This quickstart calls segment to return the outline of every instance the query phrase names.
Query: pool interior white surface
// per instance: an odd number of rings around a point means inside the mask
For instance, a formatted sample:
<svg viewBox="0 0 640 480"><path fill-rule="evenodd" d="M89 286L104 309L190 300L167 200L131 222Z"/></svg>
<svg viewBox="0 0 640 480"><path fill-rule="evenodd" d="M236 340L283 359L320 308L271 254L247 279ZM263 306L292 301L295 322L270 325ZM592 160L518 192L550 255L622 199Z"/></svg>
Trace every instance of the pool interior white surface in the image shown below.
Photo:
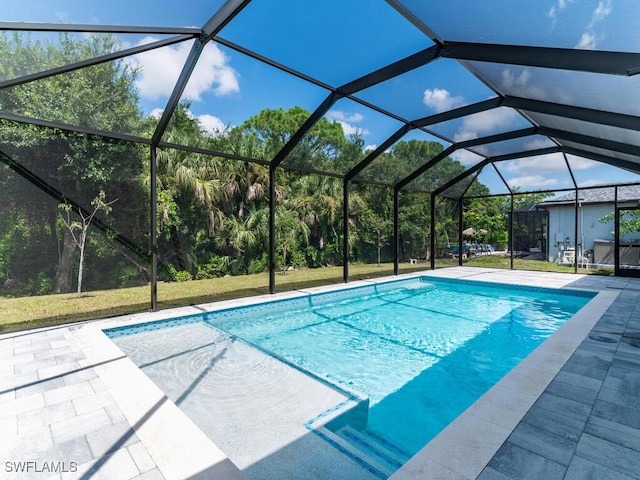
<svg viewBox="0 0 640 480"><path fill-rule="evenodd" d="M501 444L614 298L617 292L606 291L599 294L595 299L515 369L393 475L392 479L427 478L475 478ZM282 478L276 471L270 476L267 459L273 461L272 465L286 464L290 458L287 452L300 451L310 464L332 465L335 459L326 456L320 440L308 432L300 431L299 436L282 437L286 447L252 453L256 458L238 456L236 461L248 477L256 474L256 478ZM224 308L262 299L245 299L236 301L182 308L150 314L142 314L90 323L77 330L78 334L84 337L86 349L99 351L108 343L111 350L115 346L99 329L106 328ZM470 276L479 280L556 287L560 287L576 280L576 276L476 269L455 268L428 272L429 276L461 277ZM221 429L221 439L214 442L226 454L234 442L234 431L245 429L261 438L272 439L279 434L277 430L233 412L229 416L235 425ZM287 396L294 399L294 408L281 403L281 411L290 413L306 404L309 399L333 402L340 399L339 392L314 393L315 381L308 397ZM311 289L298 293L294 292L262 297L266 299L283 298L325 290L344 288L344 284L321 289ZM356 463L351 472L342 478L374 478L371 472ZM297 470L288 473L286 478L308 478L309 472L305 473ZM231 404L242 402L231 395ZM362 282L353 282L346 287L352 287ZM293 387L300 393L308 390ZM172 436L176 432L165 432ZM327 478L338 478L332 474ZM150 442L159 441L149 438Z"/></svg>
<svg viewBox="0 0 640 480"><path fill-rule="evenodd" d="M324 448L323 442L305 426L309 420L331 410L337 413L356 406L358 399L317 380L237 339L232 338L201 323L194 323L151 332L145 332L118 338L117 342L129 356L193 421L249 478L302 478L302 472L310 478L372 479L371 473L338 451ZM155 337L151 348L137 348L150 335Z"/></svg>

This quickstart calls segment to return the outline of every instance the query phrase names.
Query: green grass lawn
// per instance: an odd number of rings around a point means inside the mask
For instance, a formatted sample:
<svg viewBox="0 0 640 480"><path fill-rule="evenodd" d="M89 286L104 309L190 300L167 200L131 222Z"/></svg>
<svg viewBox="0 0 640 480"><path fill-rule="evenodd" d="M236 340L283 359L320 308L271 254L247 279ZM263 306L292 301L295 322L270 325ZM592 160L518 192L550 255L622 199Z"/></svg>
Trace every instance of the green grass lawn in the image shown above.
<svg viewBox="0 0 640 480"><path fill-rule="evenodd" d="M150 309L151 299L150 286L86 292L79 299L75 293L32 297L8 298L0 297L0 332L7 332L146 311ZM268 293L269 278L268 273L175 283L159 283L158 288L158 305L161 309L263 294ZM342 282L342 266L325 268L292 270L283 275L282 271L276 274L276 291L286 291ZM379 277L393 274L393 265L389 263L380 265L349 265L350 280ZM513 268L523 270L537 270L573 273L573 267L560 266L553 263L515 259ZM510 268L510 258L486 256L465 260L465 265L498 268ZM400 264L400 273L429 269L429 263ZM457 259L437 260L437 268L457 265ZM609 274L613 272L590 269L586 270L580 269L580 273Z"/></svg>

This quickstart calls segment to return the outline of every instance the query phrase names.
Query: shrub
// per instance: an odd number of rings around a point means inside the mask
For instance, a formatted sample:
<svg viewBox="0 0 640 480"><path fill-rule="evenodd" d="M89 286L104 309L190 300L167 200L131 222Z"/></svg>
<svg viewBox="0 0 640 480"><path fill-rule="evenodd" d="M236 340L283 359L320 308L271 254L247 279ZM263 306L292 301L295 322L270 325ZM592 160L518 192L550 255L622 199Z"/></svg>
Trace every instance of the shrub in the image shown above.
<svg viewBox="0 0 640 480"><path fill-rule="evenodd" d="M307 264L304 252L299 250L295 250L291 252L291 253L288 259L288 265L295 267L303 267Z"/></svg>
<svg viewBox="0 0 640 480"><path fill-rule="evenodd" d="M182 270L184 271L179 271L175 273L174 277L174 281L179 282L183 282L192 280L192 276L190 272L186 271Z"/></svg>
<svg viewBox="0 0 640 480"><path fill-rule="evenodd" d="M47 295L52 293L54 285L53 279L49 277L43 272L39 272L36 277L28 280L26 285L22 290L21 295Z"/></svg>
<svg viewBox="0 0 640 480"><path fill-rule="evenodd" d="M186 271L178 271L173 265L169 264L163 264L162 269L159 275L159 279L166 281L184 282L185 281L192 280L192 276L190 272Z"/></svg>
<svg viewBox="0 0 640 480"><path fill-rule="evenodd" d="M208 262L197 266L197 270L196 279L208 279L221 277L229 273L229 257L225 256L219 256L211 253Z"/></svg>
<svg viewBox="0 0 640 480"><path fill-rule="evenodd" d="M268 270L268 253L263 253L260 258L255 258L251 260L248 269L248 273L251 274L260 273L264 272Z"/></svg>

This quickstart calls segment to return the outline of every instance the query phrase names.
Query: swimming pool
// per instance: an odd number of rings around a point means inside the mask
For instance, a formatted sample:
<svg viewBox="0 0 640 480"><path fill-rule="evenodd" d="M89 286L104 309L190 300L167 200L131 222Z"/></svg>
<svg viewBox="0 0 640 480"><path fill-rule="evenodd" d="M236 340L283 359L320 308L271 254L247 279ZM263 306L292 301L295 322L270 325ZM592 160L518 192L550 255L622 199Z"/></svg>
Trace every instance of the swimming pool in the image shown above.
<svg viewBox="0 0 640 480"><path fill-rule="evenodd" d="M368 399L365 422L360 418L352 425L343 419L328 425L339 437L352 443L385 466L384 471L391 472L425 444L594 296L593 292L505 286L507 285L421 277L266 304L109 330L108 335L115 339L137 333L180 327L191 324L219 329L245 340L333 383L364 394ZM133 359L139 364L145 364L144 358Z"/></svg>

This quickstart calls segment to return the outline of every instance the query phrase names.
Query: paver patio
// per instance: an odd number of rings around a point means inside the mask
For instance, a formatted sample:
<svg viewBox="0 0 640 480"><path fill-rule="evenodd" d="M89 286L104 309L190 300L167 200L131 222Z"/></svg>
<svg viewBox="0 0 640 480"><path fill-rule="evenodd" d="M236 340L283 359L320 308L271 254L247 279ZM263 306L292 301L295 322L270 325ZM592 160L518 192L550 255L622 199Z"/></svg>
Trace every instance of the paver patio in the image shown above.
<svg viewBox="0 0 640 480"><path fill-rule="evenodd" d="M0 335L0 478L103 478L107 479L218 478L243 478L242 474L220 453L162 393L146 385L149 396L134 393L146 379L139 371L117 383L120 372L136 368L117 349L106 352L95 351L83 341L85 326L101 322L80 324ZM572 276L568 287L620 292L589 334L613 339L616 343L605 343L586 337L480 473L479 479L640 479L640 339L640 280L612 277ZM553 285L560 277L556 274L461 268L448 269L450 275L480 279L499 278L509 281L525 276ZM445 468L419 472L399 471L395 478L466 478ZM131 321L151 320L150 314L131 316ZM154 315L169 316L170 311ZM160 434L165 423L169 428Z"/></svg>

